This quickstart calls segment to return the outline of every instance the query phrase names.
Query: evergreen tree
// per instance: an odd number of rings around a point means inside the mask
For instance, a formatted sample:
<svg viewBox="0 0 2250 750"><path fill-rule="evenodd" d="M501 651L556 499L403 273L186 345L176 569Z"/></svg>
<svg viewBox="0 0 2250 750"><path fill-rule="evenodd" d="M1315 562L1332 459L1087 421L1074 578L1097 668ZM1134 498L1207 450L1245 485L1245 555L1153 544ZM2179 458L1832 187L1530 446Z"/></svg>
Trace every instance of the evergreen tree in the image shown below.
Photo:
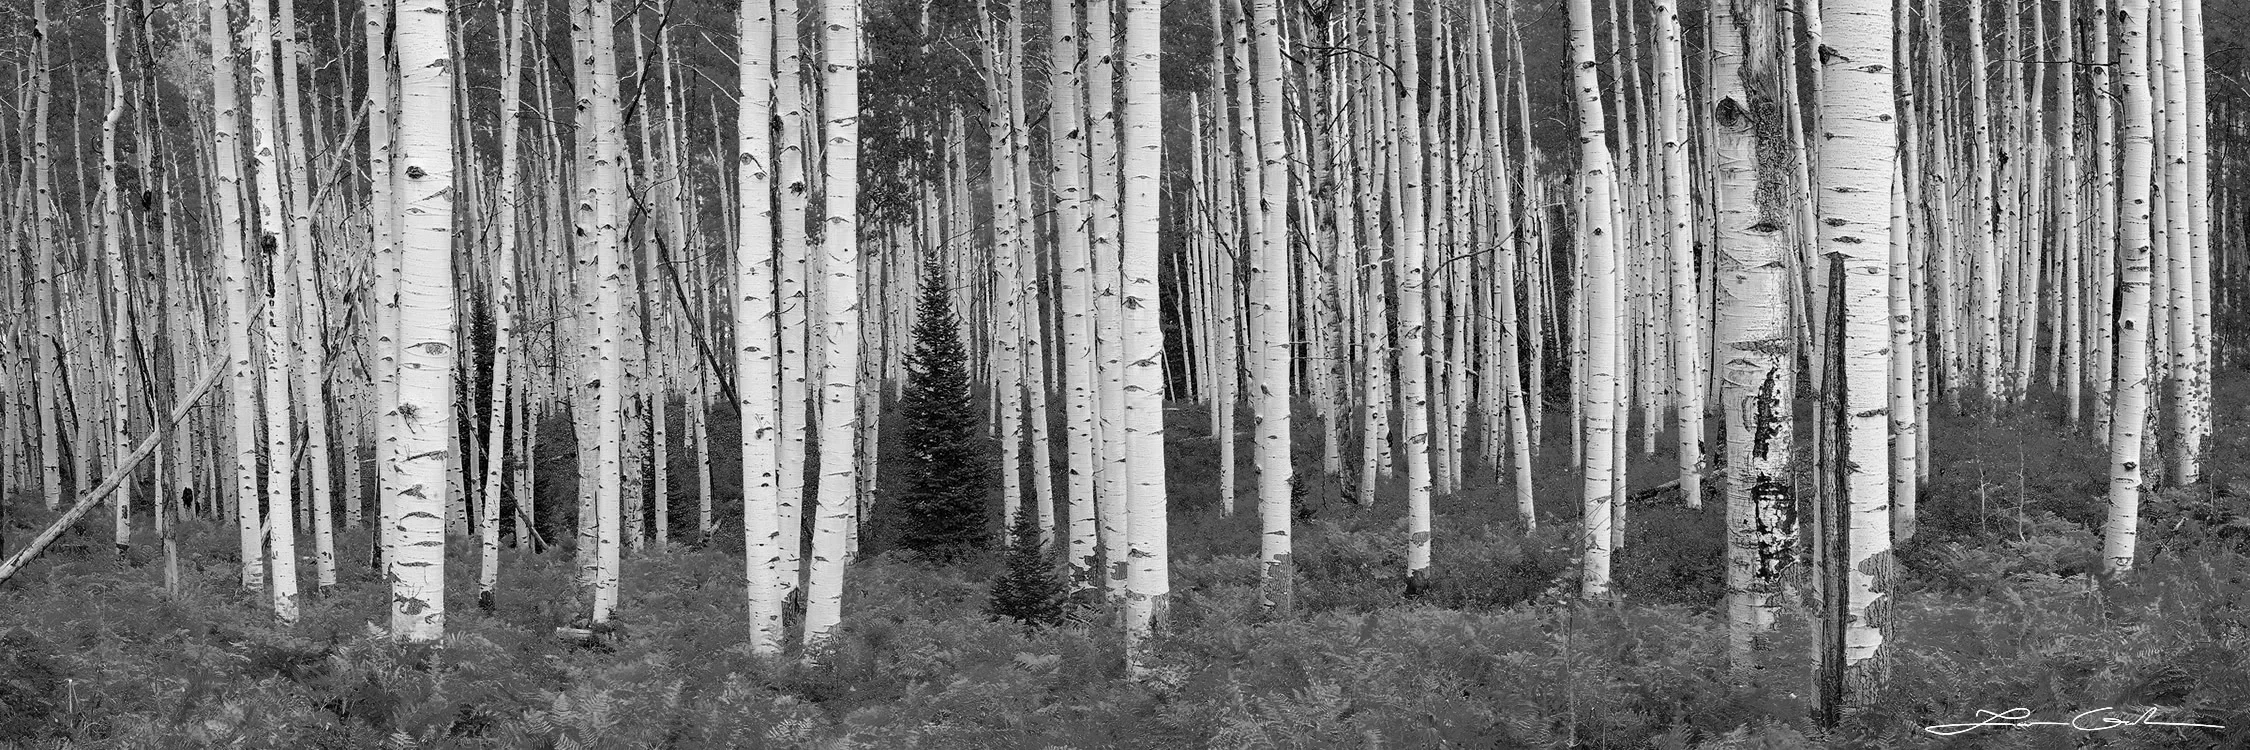
<svg viewBox="0 0 2250 750"><path fill-rule="evenodd" d="M987 546L990 537L986 525L992 452L979 429L981 414L971 400L965 351L958 334L945 272L933 253L926 259L908 380L900 407L904 422L901 437L905 450L897 469L905 474L899 512L899 545L943 559L952 559Z"/></svg>
<svg viewBox="0 0 2250 750"><path fill-rule="evenodd" d="M1036 507L1029 502L1018 509L1011 531L1010 545L1006 560L1006 568L992 588L988 610L994 618L1009 617L1028 625L1051 625L1060 620L1063 609L1065 582L1047 548L1043 545Z"/></svg>

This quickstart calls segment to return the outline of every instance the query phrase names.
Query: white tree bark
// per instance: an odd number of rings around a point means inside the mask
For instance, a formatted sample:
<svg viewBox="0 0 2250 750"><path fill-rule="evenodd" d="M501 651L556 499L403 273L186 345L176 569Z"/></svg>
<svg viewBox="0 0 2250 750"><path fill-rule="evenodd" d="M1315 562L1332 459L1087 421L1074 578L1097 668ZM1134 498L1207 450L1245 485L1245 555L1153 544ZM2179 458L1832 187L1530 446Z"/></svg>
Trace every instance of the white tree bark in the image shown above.
<svg viewBox="0 0 2250 750"><path fill-rule="evenodd" d="M395 30L399 71L399 134L396 154L399 182L400 236L399 335L401 339L397 402L389 411L398 431L398 458L393 468L393 519L385 532L393 536L386 575L392 586L392 636L410 643L436 643L444 634L444 520L450 439L453 432L455 333L452 257L454 167L452 66L447 49L449 4L444 0L397 0Z"/></svg>
<svg viewBox="0 0 2250 750"><path fill-rule="evenodd" d="M273 57L275 37L269 0L249 0L249 22L243 36L250 52L251 150L257 209L256 245L263 254L266 298L264 405L266 445L266 521L273 601L276 619L285 624L296 621L298 587L294 541L295 518L292 488L294 465L290 360L294 337L292 328L297 306L295 277L288 266L293 247L283 223L287 213L281 193L282 176L280 130L276 108L279 87Z"/></svg>
<svg viewBox="0 0 2250 750"><path fill-rule="evenodd" d="M1167 617L1169 586L1169 559L1163 419L1164 387L1162 368L1164 343L1159 321L1160 300L1158 276L1162 126L1160 8L1156 0L1125 0L1123 16L1124 89L1119 120L1122 126L1120 153L1123 193L1120 204L1121 344L1128 494L1129 573L1126 602L1127 668L1135 677L1146 675L1148 639Z"/></svg>
<svg viewBox="0 0 2250 750"><path fill-rule="evenodd" d="M1095 412L1095 338L1088 227L1088 203L1081 184L1087 169L1086 139L1080 102L1083 91L1079 67L1077 8L1072 0L1049 0L1049 94L1052 99L1054 121L1063 125L1050 127L1050 150L1054 155L1052 177L1060 275L1059 286L1063 318L1061 368L1064 380L1068 466L1067 489L1068 524L1067 555L1073 590L1084 591L1098 586L1099 547L1096 507L1096 451L1100 438Z"/></svg>
<svg viewBox="0 0 2250 750"><path fill-rule="evenodd" d="M119 0L105 0L103 11L108 96L106 112L101 124L102 247L108 285L108 302L111 307L106 378L109 384L110 447L108 461L113 466L121 464L133 446L130 429L128 353L131 345L127 270L121 234L124 230L117 172L117 128L124 111L124 81L119 61L120 34L117 18ZM131 544L129 515L133 494L130 482L117 488L111 501L113 538L120 554ZM160 495L156 503L166 502Z"/></svg>
<svg viewBox="0 0 2250 750"><path fill-rule="evenodd" d="M492 385L489 408L485 474L478 496L481 500L479 524L479 606L486 611L495 610L499 575L499 539L501 492L508 433L508 412L513 380L512 358L516 265L516 203L518 155L517 118L520 105L521 10L514 0L495 7L502 33L502 100L498 130L502 142L494 237L497 246L494 261L494 348L491 361ZM518 460L529 462L533 456L524 453ZM521 402L527 394L519 393L514 397ZM520 534L518 544L530 544Z"/></svg>
<svg viewBox="0 0 2250 750"><path fill-rule="evenodd" d="M857 509L856 457L851 449L857 428L859 342L859 273L857 191L860 27L858 0L822 0L824 92L822 103L825 214L820 246L823 252L821 315L823 372L820 419L821 452L815 521L809 554L803 638L808 647L820 643L841 620L845 536Z"/></svg>
<svg viewBox="0 0 2250 750"><path fill-rule="evenodd" d="M738 48L741 88L738 106L739 139L737 156L739 243L735 249L735 388L740 419L745 560L752 652L771 656L780 653L785 636L784 599L789 586L780 579L794 574L780 567L783 552L778 454L780 380L776 323L776 286L772 184L774 87L773 70L775 18L772 0L747 0L738 9Z"/></svg>
<svg viewBox="0 0 2250 750"><path fill-rule="evenodd" d="M1821 140L1817 202L1820 255L1841 270L1838 289L1843 320L1831 355L1842 359L1840 388L1843 413L1836 465L1848 473L1838 484L1843 493L1837 509L1847 516L1839 554L1843 576L1826 584L1843 597L1840 653L1830 655L1842 682L1842 707L1853 712L1869 706L1889 673L1882 654L1891 605L1890 424L1892 361L1911 354L1892 350L1893 282L1890 270L1892 234L1898 130L1895 99L1893 9L1890 0L1826 0L1822 5L1823 47L1819 48L1825 87L1818 105Z"/></svg>
<svg viewBox="0 0 2250 750"><path fill-rule="evenodd" d="M1418 594L1427 578L1432 556L1432 443L1429 410L1429 364L1432 358L1427 311L1428 287L1424 184L1424 124L1420 105L1414 4L1402 3L1394 7L1392 44L1399 50L1398 86L1405 96L1394 103L1397 147L1393 187L1401 197L1402 214L1393 220L1401 239L1397 250L1399 362L1403 420L1401 439L1406 449L1408 531L1406 589Z"/></svg>
<svg viewBox="0 0 2250 750"><path fill-rule="evenodd" d="M1282 122L1283 71L1288 62L1281 54L1281 22L1278 0L1252 0L1250 17L1256 33L1256 124L1261 176L1259 201L1260 241L1251 269L1253 289L1259 299L1257 365L1257 431L1254 449L1257 466L1260 525L1260 604L1270 616L1287 617L1293 608L1291 548L1292 492L1291 397L1291 254L1289 208L1284 196L1289 184L1289 153Z"/></svg>
<svg viewBox="0 0 2250 750"><path fill-rule="evenodd" d="M626 380L624 363L626 267L630 262L624 248L622 192L624 148L610 6L606 0L582 0L575 15L587 38L579 111L585 116L587 177L581 187L580 213L590 215L593 230L590 236L594 331L586 338L583 391L593 391L593 470L587 480L593 484L591 522L590 622L597 625L609 622L619 599L624 489ZM590 541L582 529L581 542Z"/></svg>
<svg viewBox="0 0 2250 750"><path fill-rule="evenodd" d="M1086 42L1090 163L1091 254L1093 271L1098 387L1096 399L1102 442L1098 467L1097 511L1103 567L1108 571L1106 589L1110 602L1124 608L1131 580L1129 451L1126 432L1127 402L1124 380L1123 278L1119 262L1121 150L1115 101L1115 37L1114 0L1088 0Z"/></svg>
<svg viewBox="0 0 2250 750"><path fill-rule="evenodd" d="M251 373L251 321L248 249L244 241L244 213L236 88L236 68L228 8L225 2L212 2L208 18L213 52L216 161L222 272L225 285L228 355L231 366L229 396L235 467L234 498L243 588L257 593L264 587L265 577L258 497L257 382ZM49 435L44 444L52 446L51 410L42 408L42 432ZM59 492L59 477L49 481L50 493ZM52 384L42 392L42 400L51 398ZM53 476L60 469L49 465L44 471ZM51 302L42 297L42 304L51 311ZM50 450L46 457L50 462L57 454ZM43 319L51 319L51 312L44 312Z"/></svg>
<svg viewBox="0 0 2250 750"><path fill-rule="evenodd" d="M2104 529L2104 573L2119 579L2131 572L2135 558L2140 492L2143 478L2142 451L2150 387L2148 354L2152 241L2150 233L2155 121L2150 89L2149 0L2118 0L2115 15L2120 43L2115 84L2124 105L2122 179L2120 187L2119 302L2115 315L2116 376L2111 395L2109 508Z"/></svg>
<svg viewBox="0 0 2250 750"><path fill-rule="evenodd" d="M1612 165L1607 143L1607 127L1596 64L1591 0L1571 0L1573 86L1575 93L1584 222L1580 234L1584 242L1586 323L1580 334L1587 341L1584 432L1581 596L1600 601L1611 597L1610 559L1615 485L1614 476L1618 347L1617 255L1613 233Z"/></svg>
<svg viewBox="0 0 2250 750"><path fill-rule="evenodd" d="M297 299L291 350L298 391L302 394L305 428L306 476L302 481L311 517L315 551L316 585L323 591L337 583L332 516L332 475L325 346L327 323L316 252L313 240L312 189L309 176L311 155L305 143L306 117L300 100L305 94L300 67L301 31L295 20L294 3L279 3L281 105L283 112L288 230Z"/></svg>
<svg viewBox="0 0 2250 750"><path fill-rule="evenodd" d="M1703 347L1700 316L1703 303L1698 290L1691 224L1695 218L1689 196L1689 152L1693 145L1687 135L1688 108L1682 59L1680 21L1675 0L1658 0L1656 7L1657 66L1662 135L1665 213L1668 223L1665 251L1671 279L1669 314L1674 406L1677 423L1677 461L1681 493L1690 509L1702 508L1702 476L1705 470L1703 416L1705 409L1699 361ZM1655 424L1644 427L1652 434L1656 432Z"/></svg>
<svg viewBox="0 0 2250 750"><path fill-rule="evenodd" d="M2209 301L2207 285L2197 299L2197 258L2201 253L2191 205L2202 200L2191 188L2190 108L2186 37L2201 31L2187 28L2183 0L2163 0L2161 22L2164 26L2162 68L2164 77L2163 178L2165 254L2171 303L2169 333L2169 419L2172 435L2171 482L2189 486L2201 480L2201 452L2209 421L2208 405L2201 399L2207 389L2200 380L2209 373L2201 359L2202 339L2198 308L2207 308Z"/></svg>
<svg viewBox="0 0 2250 750"><path fill-rule="evenodd" d="M1770 193L1759 195L1760 172L1781 168L1760 158L1777 150L1777 144L1760 144L1760 132L1773 132L1778 78L1770 42L1774 13L1771 2L1713 3L1711 21L1715 34L1713 122L1717 184L1715 355L1727 445L1727 611L1731 667L1749 668L1757 635L1771 629L1779 613L1784 569L1795 558L1796 514L1792 491L1795 379L1788 300L1787 229L1791 213Z"/></svg>

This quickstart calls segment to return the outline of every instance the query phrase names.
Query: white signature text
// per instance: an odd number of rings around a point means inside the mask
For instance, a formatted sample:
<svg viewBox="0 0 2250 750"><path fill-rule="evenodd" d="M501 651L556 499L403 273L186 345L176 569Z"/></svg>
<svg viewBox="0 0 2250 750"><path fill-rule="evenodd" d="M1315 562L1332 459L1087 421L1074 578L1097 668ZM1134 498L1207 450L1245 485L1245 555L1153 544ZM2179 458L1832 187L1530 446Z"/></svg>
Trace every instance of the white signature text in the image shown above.
<svg viewBox="0 0 2250 750"><path fill-rule="evenodd" d="M1927 727L1923 731L1940 736L1951 736L1989 727L2018 727L2055 726L2066 727L2080 731L2105 731L2130 726L2167 726L2224 729L2224 725L2162 721L2154 719L2158 709L2150 708L2138 714L2122 713L2116 707L2103 707L2084 711L2065 721L2030 721L2032 710L2018 707L1998 712L1981 709L1977 711L1977 721L1968 723L1944 724Z"/></svg>

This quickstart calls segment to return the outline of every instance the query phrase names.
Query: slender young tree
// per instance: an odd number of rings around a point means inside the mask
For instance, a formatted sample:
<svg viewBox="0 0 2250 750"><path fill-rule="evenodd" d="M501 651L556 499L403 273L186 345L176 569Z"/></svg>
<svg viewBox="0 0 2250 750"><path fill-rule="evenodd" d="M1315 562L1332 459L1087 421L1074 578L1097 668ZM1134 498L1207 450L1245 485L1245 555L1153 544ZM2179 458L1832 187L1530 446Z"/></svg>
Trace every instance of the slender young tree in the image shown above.
<svg viewBox="0 0 2250 750"><path fill-rule="evenodd" d="M295 278L289 267L293 244L285 228L281 127L277 110L279 83L274 60L275 35L270 0L249 0L249 21L243 36L250 55L251 153L256 211L255 245L261 253L265 295L264 386L263 398L266 445L266 517L263 533L269 554L270 583L276 619L285 624L294 622L298 615L293 481L295 477L293 403L298 400L291 394L292 325L298 306Z"/></svg>
<svg viewBox="0 0 2250 750"><path fill-rule="evenodd" d="M1658 0L1655 6L1657 61L1661 137L1664 214L1669 220L1664 232L1664 258L1670 279L1669 332L1671 336L1672 399L1676 413L1676 444L1680 491L1690 509L1702 507L1704 407L1699 361L1702 349L1700 284L1695 283L1696 273L1690 189L1688 117L1680 22L1676 0ZM1651 423L1643 428L1653 434L1657 427Z"/></svg>
<svg viewBox="0 0 2250 750"><path fill-rule="evenodd" d="M110 439L108 460L111 466L122 464L126 455L131 453L129 358L131 339L129 287L123 237L124 226L117 169L117 131L125 109L124 83L119 51L122 35L117 18L119 0L105 0L103 7L107 92L107 108L101 124L101 179L102 221L101 238L111 312L108 341L108 364ZM118 487L111 502L113 536L117 553L124 554L131 542L129 514L133 496L130 484Z"/></svg>
<svg viewBox="0 0 2250 750"><path fill-rule="evenodd" d="M1615 322L1620 315L1611 158L1607 143L1607 122L1597 70L1591 0L1570 0L1571 48L1580 156L1579 179L1582 197L1586 323L1581 332L1587 346L1583 476L1583 507L1581 596L1600 601L1612 598L1610 570L1616 481L1614 466L1618 426L1616 398L1620 356Z"/></svg>
<svg viewBox="0 0 2250 750"><path fill-rule="evenodd" d="M1068 525L1066 557L1073 592L1088 592L1098 586L1099 548L1096 492L1099 428L1096 420L1095 341L1089 223L1090 213L1084 182L1087 174L1086 130L1080 101L1084 92L1078 46L1078 3L1071 0L1049 0L1049 89L1057 125L1049 125L1050 152L1054 154L1052 199L1056 213L1057 258L1062 325L1061 370L1064 381L1068 477L1067 495Z"/></svg>
<svg viewBox="0 0 2250 750"><path fill-rule="evenodd" d="M494 345L491 363L492 382L487 423L486 467L480 491L479 607L488 612L496 609L499 569L499 539L501 492L507 442L507 418L514 381L512 363L516 298L516 195L518 187L518 111L521 107L520 70L522 12L518 0L495 4L502 47L499 186L496 192L493 312ZM528 461L532 456L519 454L518 461ZM514 397L519 402L527 396L518 392Z"/></svg>
<svg viewBox="0 0 2250 750"><path fill-rule="evenodd" d="M2118 0L2114 16L2120 42L2115 85L2124 105L2122 176L2119 186L2118 303L2115 313L2116 380L2111 386L2109 506L2104 531L2104 573L2114 578L2124 578L2134 567L2140 495L2143 479L2143 444L2150 392L2148 355L2150 316L2152 191L2155 127L2154 106L2150 89L2152 69L2148 35L2150 0Z"/></svg>
<svg viewBox="0 0 2250 750"><path fill-rule="evenodd" d="M819 247L822 251L822 339L823 380L820 391L820 459L816 514L809 553L803 638L808 646L820 643L841 620L846 534L857 511L857 459L851 448L858 428L860 315L859 287L858 146L860 29L858 0L822 0L823 131L823 188L825 212Z"/></svg>
<svg viewBox="0 0 2250 750"><path fill-rule="evenodd" d="M305 473L300 483L305 513L309 517L314 546L315 584L322 591L337 583L333 527L333 490L325 339L327 324L318 255L313 241L312 191L306 130L320 131L303 110L306 91L301 64L302 31L296 21L294 3L281 2L277 16L280 51L278 65L281 93L284 192L290 250L287 261L292 273L289 283L294 291L293 327L290 331L288 352L304 414L303 447Z"/></svg>
<svg viewBox="0 0 2250 750"><path fill-rule="evenodd" d="M36 391L43 500L47 510L59 510L66 491L63 483L61 422L64 346L57 274L58 236L49 139L52 77L49 44L52 29L44 0L34 0L31 48L31 138L27 166L33 184L29 210L35 252L32 294L38 320L34 344L36 377L31 380ZM220 151L219 179L240 184L233 48L224 0L212 3L211 36L214 71L213 109L219 121L215 129ZM244 530L243 577L245 588L255 590L262 586L263 576L252 531ZM238 470L250 473L237 490L247 496L255 491L254 459ZM246 272L228 275L230 302L235 295L234 283L247 284ZM236 452L257 450L254 443L237 442ZM221 223L240 232L239 203L235 220ZM242 382L234 382L238 405ZM247 351L238 359L247 361Z"/></svg>
<svg viewBox="0 0 2250 750"><path fill-rule="evenodd" d="M1270 616L1287 618L1292 608L1291 523L1292 519L1291 372L1291 256L1289 207L1284 194L1290 183L1288 146L1283 132L1283 71L1288 62L1281 56L1281 18L1278 0L1252 0L1250 21L1256 28L1256 112L1258 151L1261 162L1259 206L1260 239L1251 268L1253 288L1261 303L1254 319L1262 331L1256 338L1257 434L1254 446L1259 478L1261 605Z"/></svg>
<svg viewBox="0 0 2250 750"><path fill-rule="evenodd" d="M1432 560L1432 476L1429 367L1434 355L1428 328L1428 256L1424 180L1426 129L1421 107L1414 3L1398 3L1389 21L1396 44L1398 88L1404 96L1392 105L1396 136L1395 168L1389 170L1402 214L1393 224L1400 238L1395 262L1398 280L1397 315L1402 426L1401 441L1406 448L1408 537L1406 592L1417 595L1425 586Z"/></svg>
<svg viewBox="0 0 2250 750"><path fill-rule="evenodd" d="M782 536L794 536L781 525L778 442L780 383L776 321L776 280L772 186L774 87L773 69L775 18L772 0L746 0L738 9L738 57L741 91L737 100L738 241L735 250L735 389L741 429L745 554L752 650L763 655L779 654L785 639L784 597L789 587L781 580Z"/></svg>
<svg viewBox="0 0 2250 750"><path fill-rule="evenodd" d="M244 239L244 214L235 63L229 3L222 0L209 3L208 19L213 53L215 164L221 268L225 289L229 374L229 403L235 465L233 493L243 587L253 592L262 591L265 582L257 470L258 456L257 382L251 373L251 305L248 252Z"/></svg>

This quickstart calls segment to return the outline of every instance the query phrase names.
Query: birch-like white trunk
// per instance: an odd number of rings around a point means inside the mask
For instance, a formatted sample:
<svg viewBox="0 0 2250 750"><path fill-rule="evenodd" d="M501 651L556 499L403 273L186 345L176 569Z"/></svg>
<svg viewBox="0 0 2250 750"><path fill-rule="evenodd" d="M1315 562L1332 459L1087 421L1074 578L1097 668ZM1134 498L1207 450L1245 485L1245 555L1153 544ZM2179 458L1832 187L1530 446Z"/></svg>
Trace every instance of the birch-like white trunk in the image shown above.
<svg viewBox="0 0 2250 750"><path fill-rule="evenodd" d="M1711 7L1716 56L1711 68L1716 98L1712 103L1717 184L1715 359L1726 439L1727 607L1730 665L1740 670L1750 667L1756 636L1772 628L1779 612L1785 568L1796 558L1796 516L1793 485L1795 372L1788 300L1787 230L1792 213L1771 193L1759 195L1760 173L1785 168L1772 162L1778 144L1762 143L1760 133L1775 132L1777 81L1773 49L1774 5L1762 1L1741 4L1715 3Z"/></svg>
<svg viewBox="0 0 2250 750"><path fill-rule="evenodd" d="M1165 344L1159 323L1160 293L1158 274L1162 129L1160 9L1157 0L1125 0L1123 12L1123 85L1120 154L1122 180L1119 251L1124 411L1129 557L1126 604L1126 661L1129 673L1137 677L1147 674L1149 639L1167 618L1169 587L1169 558L1163 418L1164 386L1162 371Z"/></svg>
<svg viewBox="0 0 2250 750"><path fill-rule="evenodd" d="M396 422L398 449L393 471L393 519L386 532L394 536L386 575L392 586L392 636L409 643L435 643L444 633L445 508L450 438L454 429L455 295L452 262L454 165L452 67L447 50L449 4L445 0L398 0L395 33L399 71L399 134L394 155L400 190L399 364L397 401L389 413Z"/></svg>
<svg viewBox="0 0 2250 750"><path fill-rule="evenodd" d="M808 646L818 645L841 620L846 534L857 511L857 460L852 449L857 428L859 342L859 272L857 192L860 27L858 0L823 0L823 168L825 208L820 247L822 251L821 332L823 375L820 416L820 461L814 526L808 560L803 638Z"/></svg>
<svg viewBox="0 0 2250 750"><path fill-rule="evenodd" d="M1616 318L1619 314L1616 241L1613 232L1612 165L1607 143L1607 126L1596 62L1591 0L1570 0L1571 48L1577 132L1580 143L1580 178L1584 220L1580 235L1584 243L1586 324L1580 333L1587 343L1584 428L1581 596L1602 601L1611 597L1610 558L1616 483L1613 475L1616 446L1619 343Z"/></svg>
<svg viewBox="0 0 2250 750"><path fill-rule="evenodd" d="M1049 94L1053 102L1053 117L1065 126L1049 128L1058 253L1060 303L1063 316L1061 369L1064 381L1067 454L1067 557L1073 590L1084 591L1098 586L1099 549L1096 486L1096 450L1101 439L1095 413L1095 331L1088 231L1089 209L1083 184L1087 167L1086 138L1080 101L1083 91L1080 70L1077 8L1071 0L1049 0Z"/></svg>
<svg viewBox="0 0 2250 750"><path fill-rule="evenodd" d="M1280 53L1281 20L1278 0L1252 0L1250 17L1256 33L1256 126L1261 175L1259 203L1260 241L1252 267L1254 293L1258 296L1260 335L1256 337L1257 429L1254 448L1257 466L1260 525L1260 604L1270 616L1288 617L1293 601L1291 550L1292 474L1290 359L1291 343L1291 250L1288 205L1283 196L1289 185L1289 153L1282 123L1283 71L1288 62Z"/></svg>
<svg viewBox="0 0 2250 750"><path fill-rule="evenodd" d="M783 536L796 533L781 526L781 495L779 455L780 378L776 324L776 279L771 165L774 153L772 128L774 87L773 70L775 18L772 0L746 0L738 10L738 48L741 92L737 102L739 134L737 159L739 243L734 249L735 388L741 428L743 519L751 644L754 654L778 655L785 637L784 598L790 586L781 579L794 574L782 568Z"/></svg>
<svg viewBox="0 0 2250 750"><path fill-rule="evenodd" d="M518 188L518 112L520 104L521 9L514 0L495 7L502 34L501 106L498 127L501 142L500 183L496 195L493 311L494 347L491 362L492 382L489 407L485 473L478 496L481 500L479 523L479 607L488 612L496 609L499 568L499 540L501 493L507 443L510 392L516 390L515 400L524 401L511 367L516 299L516 192ZM529 462L533 456L519 453L519 460ZM520 533L518 544L530 544Z"/></svg>
<svg viewBox="0 0 2250 750"><path fill-rule="evenodd" d="M1893 351L1891 254L1892 234L1898 130L1895 99L1893 9L1890 0L1825 0L1822 4L1823 47L1819 51L1825 86L1818 104L1821 147L1818 171L1819 255L1842 272L1828 271L1843 319L1831 355L1842 359L1840 388L1843 412L1835 465L1848 474L1839 481L1844 528L1835 549L1842 576L1826 585L1843 599L1839 652L1830 655L1842 688L1841 707L1854 713L1871 705L1889 673L1882 653L1891 609L1890 424L1892 361L1909 353Z"/></svg>
<svg viewBox="0 0 2250 750"><path fill-rule="evenodd" d="M1705 470L1703 416L1705 409L1699 362L1704 340L1700 329L1702 301L1696 279L1694 240L1690 228L1694 218L1690 196L1688 113L1679 15L1675 0L1660 0L1656 3L1658 102L1662 132L1664 196L1666 222L1665 257L1670 277L1669 332L1671 336L1672 394L1677 423L1677 461L1681 493L1690 509L1702 508L1702 477ZM1653 435L1657 427L1652 423L1644 427Z"/></svg>
<svg viewBox="0 0 2250 750"><path fill-rule="evenodd" d="M2119 201L2119 303L2115 313L2116 379L2112 385L2110 431L2110 473L2103 553L2105 574L2117 579L2129 574L2135 562L2140 493L2143 478L2142 451L2150 388L2148 355L2152 242L2150 233L2155 124L2150 87L2149 0L2118 0L2115 15L2119 38L2116 90L2124 105L2122 172Z"/></svg>

